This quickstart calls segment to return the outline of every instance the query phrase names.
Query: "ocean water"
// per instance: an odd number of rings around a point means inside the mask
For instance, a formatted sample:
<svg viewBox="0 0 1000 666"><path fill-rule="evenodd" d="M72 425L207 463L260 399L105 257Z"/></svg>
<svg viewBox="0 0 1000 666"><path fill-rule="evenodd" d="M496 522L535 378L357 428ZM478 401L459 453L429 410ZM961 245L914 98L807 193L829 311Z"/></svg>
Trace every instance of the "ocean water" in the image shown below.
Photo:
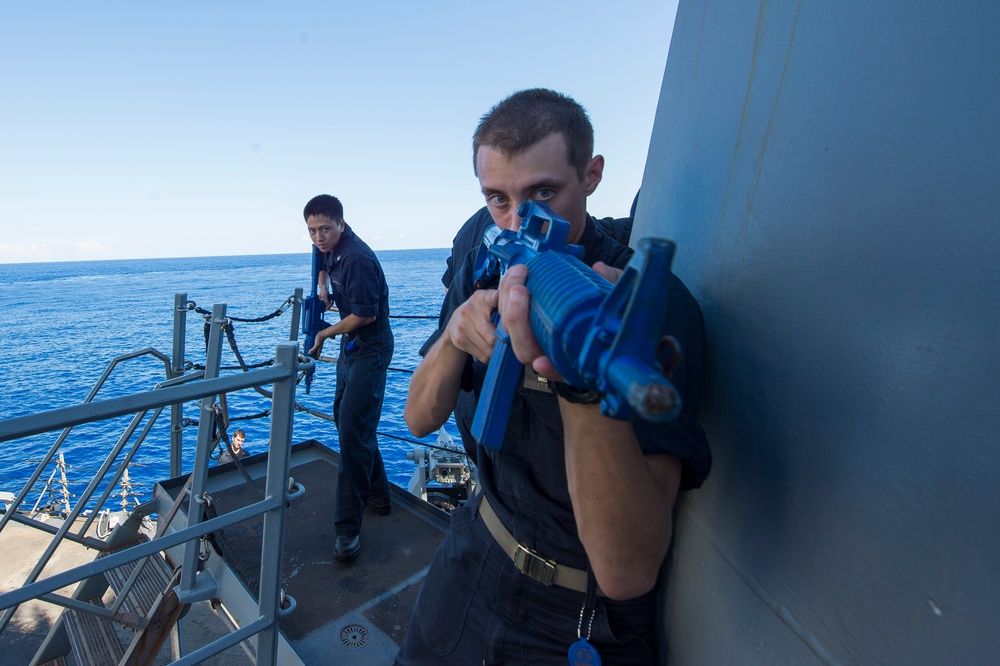
<svg viewBox="0 0 1000 666"><path fill-rule="evenodd" d="M305 254L0 265L0 420L82 403L114 358L149 347L171 355L174 293L183 293L200 308L210 311L214 303L226 303L229 317L252 318L275 312L298 287L309 294L310 256ZM410 374L419 361L418 349L434 329L444 290L440 281L448 249L378 251L388 281L395 351L388 379L378 438L390 479L404 487L415 466L405 456L417 442L435 443L434 435L417 441L407 430L402 415ZM78 496L132 418L122 418L75 427L63 446L73 496ZM165 410L137 454L129 470L139 501L149 499L153 482L169 476L169 411ZM57 436L58 431L0 444L0 489L17 493ZM248 365L273 358L277 344L289 339L292 315L291 310L265 323L234 323L237 347ZM269 408L269 401L250 390L229 394L230 434L240 427L247 432L246 447L252 454L264 450L269 436L269 418L249 418ZM166 377L163 363L150 355L117 364L95 400L118 397L129 391L150 389ZM331 414L336 382L335 364L317 366L309 396L300 382L295 400L308 408ZM334 448L338 447L334 423L297 411L292 441L314 438ZM205 364L204 318L191 310L187 317L186 362ZM184 472L190 471L197 428L192 426L184 430ZM238 366L235 356L224 339L222 366ZM197 403L186 403L184 417L198 419ZM328 342L323 355L336 356L336 343ZM53 469L51 465L36 485L38 493ZM453 423L445 427L459 441ZM37 491L27 498L30 506L38 496ZM327 313L327 320L334 321L337 313Z"/></svg>

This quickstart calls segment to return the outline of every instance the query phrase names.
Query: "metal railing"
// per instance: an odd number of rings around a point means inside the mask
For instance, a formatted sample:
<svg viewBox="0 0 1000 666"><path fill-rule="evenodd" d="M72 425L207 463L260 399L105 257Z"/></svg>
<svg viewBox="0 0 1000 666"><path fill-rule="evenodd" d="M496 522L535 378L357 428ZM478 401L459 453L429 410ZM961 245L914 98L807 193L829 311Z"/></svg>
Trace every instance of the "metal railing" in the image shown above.
<svg viewBox="0 0 1000 666"><path fill-rule="evenodd" d="M0 521L0 532L11 519L51 533L53 528L16 512L75 426L133 414L133 418L53 538L22 587L0 595L0 634L5 628L19 605L34 598L99 615L107 613L54 593L57 589L85 580L125 564L183 545L180 583L175 587L179 601L184 604L216 597L218 583L208 572L198 572L199 541L206 535L256 516L264 515L257 619L173 663L182 664L197 663L257 634L257 664L274 664L277 658L280 573L285 523L285 506L292 497L288 482L297 373L316 363L311 359L299 360L296 338L302 290L296 290L290 341L277 345L275 365L220 378L222 327L226 320L226 305L214 305L211 317L205 371L182 374L187 303L186 294L175 295L173 360L151 348L115 358L82 404L0 421L0 442L63 429ZM192 474L186 487L189 499L187 526L167 535L161 528L154 539L38 581L40 574L64 538L98 549L107 543L85 534L164 408L171 406L170 470L173 477L181 475L181 427L184 401L200 400L200 417ZM273 385L269 450L263 499L226 514L205 521L204 506L215 422L213 406L218 395L268 384ZM93 400L112 371L121 361L150 354L164 362L167 378L151 390L106 400ZM84 521L78 532L70 533L99 486L150 411L152 415L116 469L111 482L97 500L97 507Z"/></svg>

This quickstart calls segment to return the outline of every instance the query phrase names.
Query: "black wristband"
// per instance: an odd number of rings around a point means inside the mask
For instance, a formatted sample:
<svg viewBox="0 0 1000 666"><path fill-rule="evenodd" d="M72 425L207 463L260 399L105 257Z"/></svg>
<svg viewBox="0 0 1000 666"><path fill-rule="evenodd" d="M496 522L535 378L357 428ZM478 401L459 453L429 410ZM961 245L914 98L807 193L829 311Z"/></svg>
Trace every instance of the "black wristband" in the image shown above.
<svg viewBox="0 0 1000 666"><path fill-rule="evenodd" d="M586 389L568 385L562 382L550 382L555 394L563 398L569 402L579 404L597 404L603 399L605 395L602 391L590 389Z"/></svg>

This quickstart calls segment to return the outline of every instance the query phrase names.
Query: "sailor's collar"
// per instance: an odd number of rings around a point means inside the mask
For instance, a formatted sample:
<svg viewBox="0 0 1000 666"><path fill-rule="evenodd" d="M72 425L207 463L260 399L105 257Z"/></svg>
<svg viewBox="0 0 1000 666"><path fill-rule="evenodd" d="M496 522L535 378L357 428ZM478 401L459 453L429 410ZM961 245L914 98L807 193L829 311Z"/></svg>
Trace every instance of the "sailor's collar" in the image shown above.
<svg viewBox="0 0 1000 666"><path fill-rule="evenodd" d="M603 256L603 252L604 238L598 230L593 217L587 213L584 230L579 242L584 249L584 262L587 266L591 266L598 261L602 260Z"/></svg>
<svg viewBox="0 0 1000 666"><path fill-rule="evenodd" d="M344 230L336 246L331 251L327 253L327 260L328 264L333 265L339 263L343 254L353 243L355 235L348 223L344 222Z"/></svg>

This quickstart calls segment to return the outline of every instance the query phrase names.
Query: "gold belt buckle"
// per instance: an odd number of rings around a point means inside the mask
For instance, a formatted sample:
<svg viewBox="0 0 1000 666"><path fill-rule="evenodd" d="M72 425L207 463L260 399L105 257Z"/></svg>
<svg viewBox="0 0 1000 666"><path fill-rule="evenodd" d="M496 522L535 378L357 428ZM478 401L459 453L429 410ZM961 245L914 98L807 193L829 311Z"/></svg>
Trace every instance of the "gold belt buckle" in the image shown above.
<svg viewBox="0 0 1000 666"><path fill-rule="evenodd" d="M518 544L513 559L515 565L522 573L547 586L552 586L557 564L554 560L546 559L535 551Z"/></svg>

